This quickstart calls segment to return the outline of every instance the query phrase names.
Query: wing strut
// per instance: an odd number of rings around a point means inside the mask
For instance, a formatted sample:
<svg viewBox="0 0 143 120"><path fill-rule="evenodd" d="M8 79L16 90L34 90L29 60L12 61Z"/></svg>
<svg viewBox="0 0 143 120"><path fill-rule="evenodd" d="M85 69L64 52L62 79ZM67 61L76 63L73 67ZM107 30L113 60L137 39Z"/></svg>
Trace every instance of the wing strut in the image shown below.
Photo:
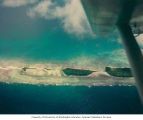
<svg viewBox="0 0 143 120"><path fill-rule="evenodd" d="M125 50L130 64L132 69L132 71L136 81L136 85L142 102L143 104L143 58L140 47L139 46L134 36L130 26L129 23L132 15L135 9L136 5L136 3L132 2L128 2L126 3L125 3L121 13L119 19L117 23L117 26L119 30L122 37L122 41L124 45Z"/></svg>

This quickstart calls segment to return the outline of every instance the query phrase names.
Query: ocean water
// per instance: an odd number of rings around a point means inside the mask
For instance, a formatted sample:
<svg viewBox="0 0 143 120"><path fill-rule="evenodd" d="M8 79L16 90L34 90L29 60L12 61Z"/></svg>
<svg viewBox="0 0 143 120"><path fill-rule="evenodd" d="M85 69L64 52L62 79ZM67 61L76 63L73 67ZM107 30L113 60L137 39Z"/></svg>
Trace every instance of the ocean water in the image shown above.
<svg viewBox="0 0 143 120"><path fill-rule="evenodd" d="M136 88L133 86L116 86L94 87L72 86L53 86L37 85L15 84L9 84L1 83L0 86L0 113L3 114L139 114L143 113L143 108L141 105L139 97Z"/></svg>

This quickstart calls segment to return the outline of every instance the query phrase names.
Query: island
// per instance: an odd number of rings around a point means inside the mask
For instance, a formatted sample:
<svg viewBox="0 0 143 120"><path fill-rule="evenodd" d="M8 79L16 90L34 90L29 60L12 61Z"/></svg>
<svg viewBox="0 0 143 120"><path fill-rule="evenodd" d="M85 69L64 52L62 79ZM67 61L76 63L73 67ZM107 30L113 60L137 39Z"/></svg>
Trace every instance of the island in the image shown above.
<svg viewBox="0 0 143 120"><path fill-rule="evenodd" d="M95 72L95 71L83 69L78 69L70 68L66 68L61 71L63 71L65 75L70 76L87 76L94 72Z"/></svg>
<svg viewBox="0 0 143 120"><path fill-rule="evenodd" d="M130 68L117 68L109 67L105 67L105 73L106 71L109 75L117 77L133 77L132 73Z"/></svg>
<svg viewBox="0 0 143 120"><path fill-rule="evenodd" d="M92 68L92 69L80 67L79 66L75 67L71 66L72 67L67 67L63 65L41 64L30 64L28 65L20 65L22 66L10 65L0 66L0 82L9 83L21 83L25 84L50 85L68 85L79 86L103 86L122 85L135 85L135 82L133 77L132 76L130 68L119 68L107 67L104 69L103 67L103 70L99 70Z"/></svg>

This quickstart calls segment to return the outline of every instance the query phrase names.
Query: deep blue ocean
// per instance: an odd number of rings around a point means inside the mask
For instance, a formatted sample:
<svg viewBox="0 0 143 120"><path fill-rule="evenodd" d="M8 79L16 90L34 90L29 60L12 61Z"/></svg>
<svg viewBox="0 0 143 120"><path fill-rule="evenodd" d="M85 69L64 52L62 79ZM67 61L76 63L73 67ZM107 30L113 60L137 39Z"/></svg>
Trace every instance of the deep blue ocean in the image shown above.
<svg viewBox="0 0 143 120"><path fill-rule="evenodd" d="M141 105L139 97L136 88L132 86L133 87L125 86L115 86L95 87L75 86L53 86L37 85L15 84L9 84L1 83L0 86L0 113L3 114L139 114L143 113L143 108Z"/></svg>

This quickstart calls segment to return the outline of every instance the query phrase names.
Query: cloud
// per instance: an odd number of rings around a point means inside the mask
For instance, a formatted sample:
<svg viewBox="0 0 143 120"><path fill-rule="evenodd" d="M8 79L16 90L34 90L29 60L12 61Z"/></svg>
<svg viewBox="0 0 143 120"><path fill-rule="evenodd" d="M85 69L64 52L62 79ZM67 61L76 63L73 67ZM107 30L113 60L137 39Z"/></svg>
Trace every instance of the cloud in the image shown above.
<svg viewBox="0 0 143 120"><path fill-rule="evenodd" d="M51 7L55 7L54 3L51 2L51 0L44 0L38 3L38 4L31 8L29 10L27 13L28 16L33 17L40 17L48 19L53 18L53 11Z"/></svg>
<svg viewBox="0 0 143 120"><path fill-rule="evenodd" d="M58 5L58 3L54 2L51 0L43 0L33 7L28 10L27 15L33 18L38 17L39 17L50 20L56 19L60 20L63 27L65 31L69 33L73 33L77 35L90 34L92 34L92 32L89 25L88 21L85 15L81 5L80 0L68 0L64 1L64 5L62 6Z"/></svg>
<svg viewBox="0 0 143 120"><path fill-rule="evenodd" d="M58 0L2 0L2 5L6 7L12 7L12 8L29 5L27 8L27 15L32 18L41 18L49 20L59 20L62 27L63 27L64 31L70 34L75 34L73 35L79 36L94 35L91 29L86 16L84 13L84 11L80 2L80 0L62 0L62 3L64 4L60 5Z"/></svg>
<svg viewBox="0 0 143 120"><path fill-rule="evenodd" d="M2 0L2 5L8 7L17 7L24 6L24 5L36 3L38 0Z"/></svg>

